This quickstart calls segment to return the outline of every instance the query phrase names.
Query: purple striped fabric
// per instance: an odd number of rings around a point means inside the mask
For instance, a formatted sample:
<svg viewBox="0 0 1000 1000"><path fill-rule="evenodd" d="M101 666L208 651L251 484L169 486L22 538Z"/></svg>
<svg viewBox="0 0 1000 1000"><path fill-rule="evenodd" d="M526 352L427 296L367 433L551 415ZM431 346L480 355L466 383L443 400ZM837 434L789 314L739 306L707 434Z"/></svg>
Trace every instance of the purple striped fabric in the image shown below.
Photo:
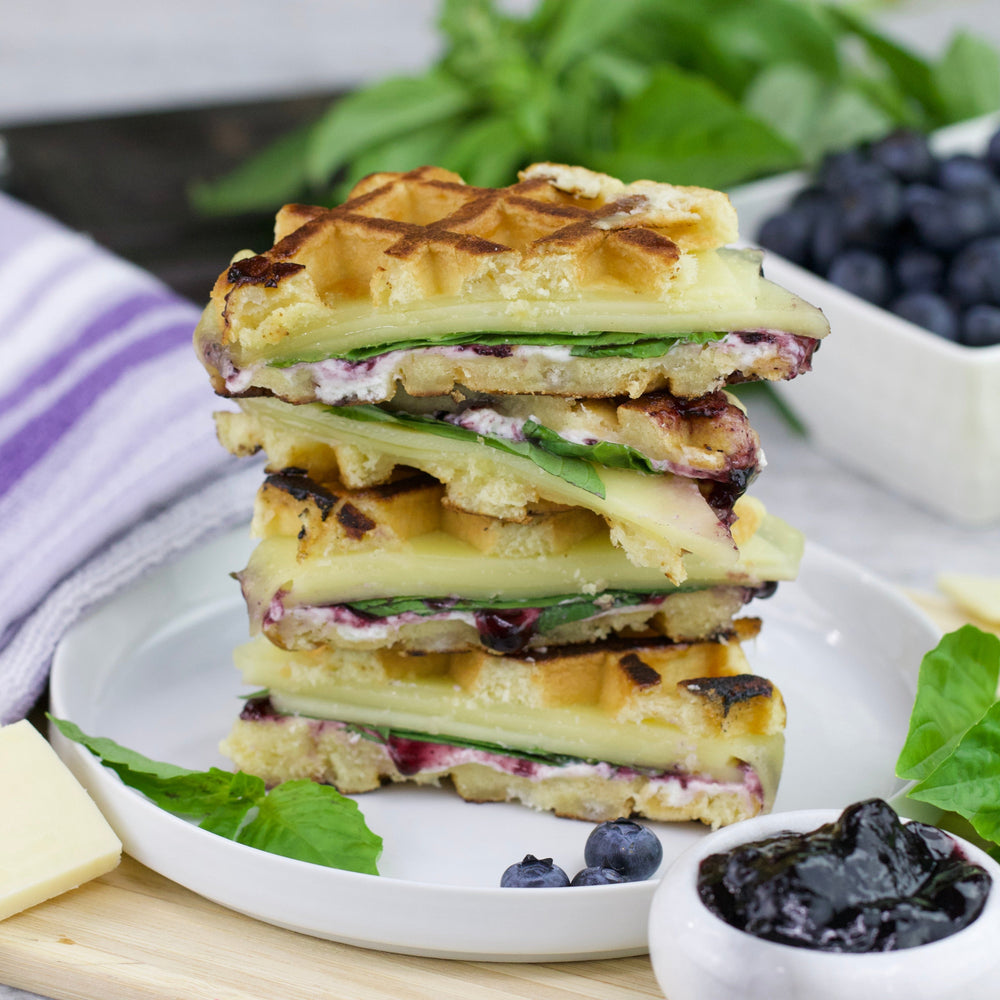
<svg viewBox="0 0 1000 1000"><path fill-rule="evenodd" d="M246 516L248 499L232 500L232 509L206 511L197 500L203 489L215 505L235 492L215 488L233 473L234 465L215 440L211 414L219 404L192 352L191 337L199 312L146 274L36 212L0 194L0 392L0 564L6 568L0 576L0 724L26 715L43 689L53 649L62 633L95 600L112 592L167 555L156 547L164 534L150 528L162 519L174 552L206 529Z"/></svg>

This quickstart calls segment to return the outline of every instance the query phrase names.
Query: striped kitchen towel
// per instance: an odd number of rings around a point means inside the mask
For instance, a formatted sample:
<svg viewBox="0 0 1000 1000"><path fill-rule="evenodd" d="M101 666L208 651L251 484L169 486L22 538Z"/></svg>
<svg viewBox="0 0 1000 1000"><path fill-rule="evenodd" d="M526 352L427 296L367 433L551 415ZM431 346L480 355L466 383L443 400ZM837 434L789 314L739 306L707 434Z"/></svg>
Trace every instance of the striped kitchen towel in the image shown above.
<svg viewBox="0 0 1000 1000"><path fill-rule="evenodd" d="M0 566L0 724L24 717L43 690L54 647L66 630L90 605L122 588L147 569L211 531L247 517L254 487L237 483L249 470L227 457L215 439L211 414L218 404L190 345L198 310L144 272L18 202L0 194Z"/></svg>

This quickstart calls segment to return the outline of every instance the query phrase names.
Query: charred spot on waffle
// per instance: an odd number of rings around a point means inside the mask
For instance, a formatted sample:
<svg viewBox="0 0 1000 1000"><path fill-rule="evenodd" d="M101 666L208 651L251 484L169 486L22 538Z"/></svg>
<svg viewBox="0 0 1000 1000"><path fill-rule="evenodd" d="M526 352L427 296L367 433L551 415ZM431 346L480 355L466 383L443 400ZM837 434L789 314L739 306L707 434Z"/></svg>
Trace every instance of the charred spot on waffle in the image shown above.
<svg viewBox="0 0 1000 1000"><path fill-rule="evenodd" d="M619 664L635 686L641 688L647 688L660 684L662 679L659 673L634 653L630 653L619 660Z"/></svg>
<svg viewBox="0 0 1000 1000"><path fill-rule="evenodd" d="M321 512L321 516L324 521L331 510L339 502L340 498L308 476L303 469L290 467L266 476L265 485L283 491L298 501L314 503Z"/></svg>
<svg viewBox="0 0 1000 1000"><path fill-rule="evenodd" d="M235 287L246 285L262 285L266 287L276 287L283 278L305 269L305 265L289 261L275 261L264 255L257 255L234 262L227 271L227 280Z"/></svg>
<svg viewBox="0 0 1000 1000"><path fill-rule="evenodd" d="M376 522L349 502L345 502L337 511L336 518L343 528L348 536L356 540L376 527Z"/></svg>
<svg viewBox="0 0 1000 1000"><path fill-rule="evenodd" d="M688 678L677 683L693 694L703 697L710 701L721 705L724 717L736 705L761 697L770 699L774 693L774 688L770 681L760 676L750 674L697 678Z"/></svg>

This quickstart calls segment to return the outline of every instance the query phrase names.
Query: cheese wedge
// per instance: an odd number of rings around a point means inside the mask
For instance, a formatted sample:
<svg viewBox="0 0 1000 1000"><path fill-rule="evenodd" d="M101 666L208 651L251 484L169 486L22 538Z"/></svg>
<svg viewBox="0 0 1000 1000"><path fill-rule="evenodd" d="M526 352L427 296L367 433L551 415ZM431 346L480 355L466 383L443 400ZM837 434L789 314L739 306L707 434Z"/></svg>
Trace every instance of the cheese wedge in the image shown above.
<svg viewBox="0 0 1000 1000"><path fill-rule="evenodd" d="M121 859L121 842L86 792L37 730L27 720L0 728L0 906L0 920L78 886L115 868Z"/></svg>

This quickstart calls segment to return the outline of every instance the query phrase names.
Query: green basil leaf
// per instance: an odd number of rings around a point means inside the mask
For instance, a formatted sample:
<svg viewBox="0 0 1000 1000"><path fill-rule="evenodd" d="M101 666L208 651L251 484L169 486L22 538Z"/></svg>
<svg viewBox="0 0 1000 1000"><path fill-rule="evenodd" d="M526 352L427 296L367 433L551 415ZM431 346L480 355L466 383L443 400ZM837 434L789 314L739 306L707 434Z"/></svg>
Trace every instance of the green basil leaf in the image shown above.
<svg viewBox="0 0 1000 1000"><path fill-rule="evenodd" d="M602 609L640 604L650 598L650 594L627 591L603 591L599 605L595 598L583 595L551 595L520 599L511 599L500 596L482 601L467 599L448 600L447 610L470 612L482 610L506 610L537 607L544 609L544 613L551 612L548 629L565 621L572 621L589 616ZM397 597L393 598L380 598L349 602L346 606L356 612L376 617L386 617L407 613L430 615L438 613L443 608L431 606L426 597ZM665 584L660 594L677 591L676 585ZM540 631L547 631L539 624Z"/></svg>
<svg viewBox="0 0 1000 1000"><path fill-rule="evenodd" d="M744 105L748 111L767 123L800 148L807 162L816 162L826 152L880 136L890 131L893 119L860 91L849 87L831 85L805 66L786 64L765 68L755 79L744 96Z"/></svg>
<svg viewBox="0 0 1000 1000"><path fill-rule="evenodd" d="M552 74L561 73L567 68L587 59L595 52L600 52L609 35L628 29L644 0L617 0L613 4L603 0L575 0L575 2L560 4L549 25L542 63L543 67Z"/></svg>
<svg viewBox="0 0 1000 1000"><path fill-rule="evenodd" d="M920 668L916 697L905 742L896 765L897 776L907 779L924 780L951 755L967 730L981 719L995 700L1000 669L1000 638L967 625L944 636L938 645L924 656Z"/></svg>
<svg viewBox="0 0 1000 1000"><path fill-rule="evenodd" d="M967 730L953 747L950 754L925 778L909 792L910 797L958 814L968 820L979 835L989 841L1000 842L1000 788L997 783L1000 772L1000 701L992 705L980 719Z"/></svg>
<svg viewBox="0 0 1000 1000"><path fill-rule="evenodd" d="M489 447L525 458L543 470L570 484L603 498L605 494L604 486L596 469L589 463L581 460L554 455L528 442L510 441L480 434L429 416L388 412L371 405L357 405L346 407L326 407L328 411L344 418L360 421L387 423L413 427L441 437L465 441L478 441Z"/></svg>
<svg viewBox="0 0 1000 1000"><path fill-rule="evenodd" d="M947 119L931 64L873 28L869 22L856 12L838 5L831 5L826 8L830 16L839 22L843 28L863 41L874 58L880 61L891 76L895 78L905 93L920 103L931 116L934 124L941 124Z"/></svg>
<svg viewBox="0 0 1000 1000"><path fill-rule="evenodd" d="M369 830L355 802L342 796L332 787L304 779L285 782L270 790L257 804L257 814L237 833L236 840L240 843L286 857L350 871L378 875L376 861L382 850L382 838Z"/></svg>
<svg viewBox="0 0 1000 1000"><path fill-rule="evenodd" d="M588 357L616 356L638 358L664 356L675 346L684 343L702 344L723 339L728 335L726 331L701 331L651 338L636 333L612 331L582 335L554 332L538 334L511 332L478 332L445 334L432 339L424 337L404 339L357 348L335 356L351 362L361 361L399 350L410 350L446 346L461 346L474 344L524 346L569 346L571 356ZM326 360L327 354L270 361L270 367L283 368Z"/></svg>
<svg viewBox="0 0 1000 1000"><path fill-rule="evenodd" d="M983 39L960 31L954 37L937 67L936 75L938 88L950 120L970 118L1000 109L1000 57L994 47Z"/></svg>
<svg viewBox="0 0 1000 1000"><path fill-rule="evenodd" d="M640 178L711 187L726 187L747 177L798 166L802 157L795 147L768 125L746 112L740 105L711 82L673 67L661 65L654 72L648 86L624 105L618 121L618 149L599 163L599 168L629 181Z"/></svg>
<svg viewBox="0 0 1000 1000"><path fill-rule="evenodd" d="M613 442L601 441L591 445L578 443L566 440L550 429L530 420L524 424L523 431L528 439L553 454L585 460L601 466L621 468L646 474L658 474L648 458L630 446Z"/></svg>
<svg viewBox="0 0 1000 1000"><path fill-rule="evenodd" d="M461 83L443 71L432 71L420 77L394 77L355 92L335 103L315 125L305 161L306 176L314 185L321 185L342 166L371 146L457 116L470 109L470 96Z"/></svg>
<svg viewBox="0 0 1000 1000"><path fill-rule="evenodd" d="M206 771L193 771L170 764L154 761L109 739L88 736L74 723L48 715L49 720L65 737L84 746L105 765L117 773L125 785L143 793L161 808L183 817L201 820L200 826L207 831L268 852L341 869L377 874L376 862L381 849L382 839L369 831L354 802L341 796L335 789L308 781L286 782L268 791L261 778L241 772L226 772L214 767Z"/></svg>

